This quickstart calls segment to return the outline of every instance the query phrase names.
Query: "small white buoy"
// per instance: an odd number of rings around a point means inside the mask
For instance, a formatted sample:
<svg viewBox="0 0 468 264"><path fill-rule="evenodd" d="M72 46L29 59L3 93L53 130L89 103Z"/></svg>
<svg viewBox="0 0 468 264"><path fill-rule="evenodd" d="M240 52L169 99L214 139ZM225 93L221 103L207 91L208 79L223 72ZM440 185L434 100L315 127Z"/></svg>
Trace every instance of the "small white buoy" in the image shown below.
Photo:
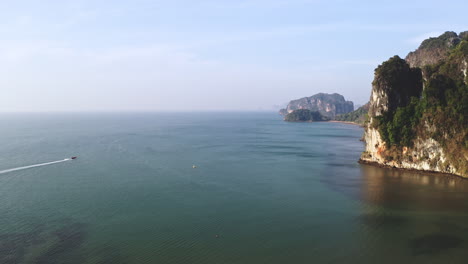
<svg viewBox="0 0 468 264"><path fill-rule="evenodd" d="M197 166L193 165L192 164L192 168L197 168Z"/></svg>

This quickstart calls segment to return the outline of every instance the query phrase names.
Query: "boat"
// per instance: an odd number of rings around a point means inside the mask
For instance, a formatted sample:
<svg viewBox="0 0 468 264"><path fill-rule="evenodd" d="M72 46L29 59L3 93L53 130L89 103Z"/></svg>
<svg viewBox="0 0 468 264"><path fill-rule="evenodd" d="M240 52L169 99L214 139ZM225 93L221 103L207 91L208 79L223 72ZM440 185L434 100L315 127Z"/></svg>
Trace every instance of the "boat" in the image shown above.
<svg viewBox="0 0 468 264"><path fill-rule="evenodd" d="M71 157L72 160L77 159L77 158L78 157L75 156Z"/></svg>

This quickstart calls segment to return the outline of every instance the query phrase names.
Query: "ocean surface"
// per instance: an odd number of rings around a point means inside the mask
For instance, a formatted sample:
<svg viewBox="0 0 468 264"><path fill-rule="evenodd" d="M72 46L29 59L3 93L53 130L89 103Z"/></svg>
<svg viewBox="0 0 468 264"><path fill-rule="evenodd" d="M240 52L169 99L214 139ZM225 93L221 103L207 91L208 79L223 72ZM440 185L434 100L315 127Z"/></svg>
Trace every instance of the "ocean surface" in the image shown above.
<svg viewBox="0 0 468 264"><path fill-rule="evenodd" d="M61 263L222 263L468 263L468 181L459 178L378 168L357 163L364 144L359 141L364 130L357 126L338 123L287 123L274 113L225 113L28 114L0 114L0 263Z"/></svg>

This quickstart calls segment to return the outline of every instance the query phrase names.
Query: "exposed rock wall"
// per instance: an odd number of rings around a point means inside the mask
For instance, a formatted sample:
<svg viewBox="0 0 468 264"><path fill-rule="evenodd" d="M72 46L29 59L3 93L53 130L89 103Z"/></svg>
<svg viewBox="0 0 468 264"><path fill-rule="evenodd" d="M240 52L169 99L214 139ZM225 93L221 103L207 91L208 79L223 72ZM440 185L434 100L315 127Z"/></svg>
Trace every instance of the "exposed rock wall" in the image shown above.
<svg viewBox="0 0 468 264"><path fill-rule="evenodd" d="M406 56L406 60L411 67L422 67L425 65L432 65L437 63L446 58L450 49L457 45L462 39L457 33L448 31L436 38L430 38L423 41L418 49L410 53ZM464 31L460 34L463 38Z"/></svg>
<svg viewBox="0 0 468 264"><path fill-rule="evenodd" d="M410 169L454 174L459 176L468 177L468 176L459 171L448 162L447 156L443 148L440 143L431 138L424 139L420 138L416 139L414 146L410 148L406 147L391 150L387 149L386 143L382 139L378 130L374 128L367 127L365 132L364 139L366 143L366 148L361 157L361 162L368 163L375 163L381 165L398 168ZM393 155L397 150L398 159L394 159Z"/></svg>

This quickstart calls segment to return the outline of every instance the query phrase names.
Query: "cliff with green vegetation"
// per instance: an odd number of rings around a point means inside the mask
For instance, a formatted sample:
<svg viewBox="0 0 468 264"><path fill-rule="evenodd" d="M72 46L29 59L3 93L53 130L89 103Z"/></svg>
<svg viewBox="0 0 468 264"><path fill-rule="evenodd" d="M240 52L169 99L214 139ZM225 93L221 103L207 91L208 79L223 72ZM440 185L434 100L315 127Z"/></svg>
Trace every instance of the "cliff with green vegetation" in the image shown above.
<svg viewBox="0 0 468 264"><path fill-rule="evenodd" d="M290 101L286 108L279 111L280 115L286 115L291 113L296 110L301 110L301 109L313 111L318 112L322 115L331 119L335 118L336 115L343 114L350 112L354 110L354 104L350 101L346 101L342 95L336 93L332 94L320 93L310 97L306 97L299 99Z"/></svg>
<svg viewBox="0 0 468 264"><path fill-rule="evenodd" d="M323 121L327 121L331 120L328 117L324 116L319 112L317 111L313 111L306 109L300 109L292 111L285 116L284 120L290 122L304 122Z"/></svg>
<svg viewBox="0 0 468 264"><path fill-rule="evenodd" d="M411 67L422 67L426 65L431 65L436 64L442 60L446 59L447 55L450 51L452 49L460 43L464 37L466 37L468 32L463 32L458 35L454 32L446 32L440 36L436 38L430 38L423 41L420 46L417 50L409 53L405 59Z"/></svg>
<svg viewBox="0 0 468 264"><path fill-rule="evenodd" d="M405 61L396 55L378 66L375 72L368 112L369 120L365 127L366 150L361 157L362 162L401 168L450 173L468 178L468 32L457 34L453 32L447 32L437 38L426 39L417 50L408 54Z"/></svg>
<svg viewBox="0 0 468 264"><path fill-rule="evenodd" d="M368 118L368 113L370 104L368 103L364 105L355 110L355 111L344 114L338 115L336 116L335 120L338 121L350 122L364 126Z"/></svg>

